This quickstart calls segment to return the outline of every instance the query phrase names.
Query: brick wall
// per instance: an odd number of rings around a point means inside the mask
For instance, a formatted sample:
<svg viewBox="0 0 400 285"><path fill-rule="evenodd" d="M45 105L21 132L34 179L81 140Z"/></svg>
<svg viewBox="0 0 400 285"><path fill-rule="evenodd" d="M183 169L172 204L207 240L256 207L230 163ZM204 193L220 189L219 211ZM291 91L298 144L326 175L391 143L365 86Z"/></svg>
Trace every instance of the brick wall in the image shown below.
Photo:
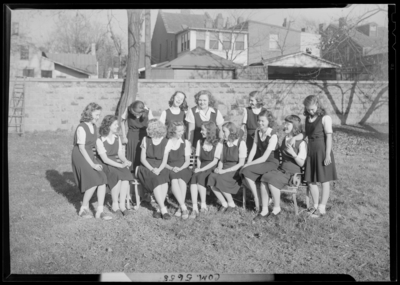
<svg viewBox="0 0 400 285"><path fill-rule="evenodd" d="M304 81L283 81L201 80L140 80L138 99L142 100L152 109L154 116L159 116L162 111L168 107L168 100L177 89L186 93L189 107L194 106L194 96L199 90L207 89L214 95L218 102L218 108L226 119L239 124L242 117L242 107L246 106L248 94L254 90L263 90L265 105L272 111L280 122L287 114L296 114L304 119L302 101L307 95L314 94L319 96L325 105L335 124L356 124L361 120L381 89L389 83L385 82L360 82L356 83L348 81L315 81L311 83ZM96 102L103 107L102 117L108 114L114 114L121 92L122 80L88 79L32 79L22 80L26 83L24 130L29 131L40 131L61 129L73 131L79 122L80 114L88 103ZM386 103L373 112L367 122L378 124L388 122L388 104ZM10 80L10 97L12 93L13 86L17 80ZM387 90L381 99L384 100L388 98Z"/></svg>

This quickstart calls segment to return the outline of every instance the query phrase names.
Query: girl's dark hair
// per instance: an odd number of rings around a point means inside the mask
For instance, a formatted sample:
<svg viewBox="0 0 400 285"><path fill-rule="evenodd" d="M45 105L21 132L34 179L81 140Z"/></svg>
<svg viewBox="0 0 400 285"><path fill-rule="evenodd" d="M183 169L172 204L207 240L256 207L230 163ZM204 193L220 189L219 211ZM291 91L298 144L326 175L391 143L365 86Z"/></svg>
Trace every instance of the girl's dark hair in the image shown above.
<svg viewBox="0 0 400 285"><path fill-rule="evenodd" d="M309 95L304 99L303 104L305 108L304 109L303 115L305 116L309 116L311 115L307 112L306 107L315 104L317 105L317 110L316 112L317 116L323 116L326 114L327 114L325 107L323 106L321 102L316 95Z"/></svg>
<svg viewBox="0 0 400 285"><path fill-rule="evenodd" d="M143 102L138 100L135 101L129 105L128 110L129 114L130 114L135 117L134 112L139 113L143 113L141 117L140 116L140 121L141 121L145 120L148 116L149 111L145 109L145 106Z"/></svg>
<svg viewBox="0 0 400 285"><path fill-rule="evenodd" d="M262 100L261 93L258 91L253 91L249 93L249 98L254 97L256 97L257 105L257 106L255 107L260 108L264 106L263 98Z"/></svg>
<svg viewBox="0 0 400 285"><path fill-rule="evenodd" d="M237 139L241 138L243 134L241 131L241 129L236 126L233 122L225 122L222 127L228 129L230 133L228 139L228 140L232 142Z"/></svg>
<svg viewBox="0 0 400 285"><path fill-rule="evenodd" d="M186 128L183 122L184 121L172 121L174 122L170 122L167 128L167 138L169 139L175 136L177 127L182 126L184 127L184 132L186 129Z"/></svg>
<svg viewBox="0 0 400 285"><path fill-rule="evenodd" d="M89 122L93 120L92 112L96 111L97 110L102 110L102 107L96 103L92 102L87 105L81 114L81 117L80 122Z"/></svg>
<svg viewBox="0 0 400 285"><path fill-rule="evenodd" d="M299 117L295 115L290 115L286 117L285 117L284 121L292 123L293 127L292 133L294 137L302 132L302 128L301 121L300 117Z"/></svg>
<svg viewBox="0 0 400 285"><path fill-rule="evenodd" d="M176 95L180 93L184 95L184 99L181 105L179 106L182 111L187 111L188 109L188 107L186 99L186 94L184 92L180 91L176 91L172 96L169 101L169 105L170 107L172 106Z"/></svg>
<svg viewBox="0 0 400 285"><path fill-rule="evenodd" d="M263 109L265 110L261 110L261 111L257 116L257 121L258 119L258 118L262 117L266 117L268 120L268 127L273 128L275 125L275 121L276 121L274 116L273 116L272 112L269 111L269 110Z"/></svg>
<svg viewBox="0 0 400 285"><path fill-rule="evenodd" d="M205 136L205 141L206 141L214 146L216 146L220 140L219 137L219 129L216 124L216 123L212 121L207 121L209 122L203 122L201 126L205 128L207 131L206 138Z"/></svg>
<svg viewBox="0 0 400 285"><path fill-rule="evenodd" d="M100 136L106 137L105 136L109 135L110 130L110 126L116 121L118 120L118 117L113 115L108 115L106 116L105 116L102 122L100 127L99 128L99 132Z"/></svg>
<svg viewBox="0 0 400 285"><path fill-rule="evenodd" d="M215 108L216 101L214 97L213 96L210 91L206 90L201 90L193 97L195 97L195 101L196 105L198 105L199 97L202 95L207 95L209 100L209 107Z"/></svg>

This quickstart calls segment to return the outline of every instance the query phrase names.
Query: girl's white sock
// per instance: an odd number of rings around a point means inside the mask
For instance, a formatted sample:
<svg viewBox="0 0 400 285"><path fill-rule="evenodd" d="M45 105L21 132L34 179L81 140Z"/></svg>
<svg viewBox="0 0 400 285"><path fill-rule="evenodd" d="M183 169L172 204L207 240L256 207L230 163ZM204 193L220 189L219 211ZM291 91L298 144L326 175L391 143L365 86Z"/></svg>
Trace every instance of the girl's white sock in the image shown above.
<svg viewBox="0 0 400 285"><path fill-rule="evenodd" d="M201 203L201 208L206 209L207 209L207 207L205 203Z"/></svg>
<svg viewBox="0 0 400 285"><path fill-rule="evenodd" d="M181 206L182 211L186 211L187 209L186 205L182 205L184 206Z"/></svg>
<svg viewBox="0 0 400 285"><path fill-rule="evenodd" d="M318 209L318 204L314 204L314 208L317 209Z"/></svg>
<svg viewBox="0 0 400 285"><path fill-rule="evenodd" d="M232 207L236 207L235 203L233 201L232 203L228 203L229 206Z"/></svg>
<svg viewBox="0 0 400 285"><path fill-rule="evenodd" d="M198 211L198 207L197 203L195 205L194 203L192 207L193 209L194 212L195 210Z"/></svg>
<svg viewBox="0 0 400 285"><path fill-rule="evenodd" d="M326 212L325 206L326 208L326 206L322 204L321 203L318 207L318 209L321 214L325 214Z"/></svg>
<svg viewBox="0 0 400 285"><path fill-rule="evenodd" d="M277 215L281 210L281 208L279 207L273 207L273 209L272 213L275 215Z"/></svg>
<svg viewBox="0 0 400 285"><path fill-rule="evenodd" d="M221 205L226 208L228 207L228 205L226 201L222 202L221 201Z"/></svg>
<svg viewBox="0 0 400 285"><path fill-rule="evenodd" d="M260 214L262 216L266 216L269 212L268 207L262 207L262 210Z"/></svg>
<svg viewBox="0 0 400 285"><path fill-rule="evenodd" d="M97 209L98 214L99 213L103 212L103 208L105 207L101 206L98 206Z"/></svg>
<svg viewBox="0 0 400 285"><path fill-rule="evenodd" d="M119 210L119 206L117 202L113 203L112 204L112 210L115 211Z"/></svg>
<svg viewBox="0 0 400 285"><path fill-rule="evenodd" d="M166 207L162 207L164 208L161 208L161 214L163 214L163 215L167 213L168 212Z"/></svg>

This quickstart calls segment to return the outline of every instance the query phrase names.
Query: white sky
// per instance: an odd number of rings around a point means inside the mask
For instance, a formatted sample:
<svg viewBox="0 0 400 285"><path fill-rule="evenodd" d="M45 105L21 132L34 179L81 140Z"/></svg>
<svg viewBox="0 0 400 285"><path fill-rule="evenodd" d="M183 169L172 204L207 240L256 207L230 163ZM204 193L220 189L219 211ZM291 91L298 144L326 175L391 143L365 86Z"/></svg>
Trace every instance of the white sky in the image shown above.
<svg viewBox="0 0 400 285"><path fill-rule="evenodd" d="M356 4L343 8L305 9L208 9L191 9L191 14L203 14L207 11L210 15L214 17L219 13L223 15L225 23L226 17L230 15L242 15L244 19L248 18L256 21L268 23L281 26L285 18L293 20L292 27L299 29L303 26L305 20L312 21L317 24L322 23L328 24L341 17L357 17L368 11L376 9L377 4ZM20 22L20 29L25 29L34 44L40 46L47 40L56 19L54 15L58 10L41 10L40 14L32 10L17 10L12 12L12 21L16 20ZM115 33L122 35L127 35L127 14L126 10L80 10L80 12L87 14L92 20L97 21L101 25L107 26L107 14L111 11L114 17L113 22L113 28ZM381 12L369 18L366 22L374 21L380 26L387 26L388 14ZM158 10L151 10L151 15L152 33L157 18ZM173 9L164 9L162 11L179 13L181 10ZM380 7L387 9L387 5L378 4ZM71 10L67 13L73 13L77 10Z"/></svg>

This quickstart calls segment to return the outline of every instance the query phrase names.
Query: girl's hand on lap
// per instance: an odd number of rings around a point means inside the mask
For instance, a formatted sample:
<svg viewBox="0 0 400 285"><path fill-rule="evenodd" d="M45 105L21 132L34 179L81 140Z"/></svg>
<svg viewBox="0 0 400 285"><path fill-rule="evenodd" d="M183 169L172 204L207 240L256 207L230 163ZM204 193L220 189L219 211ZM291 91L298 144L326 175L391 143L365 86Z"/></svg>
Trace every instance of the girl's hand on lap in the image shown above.
<svg viewBox="0 0 400 285"><path fill-rule="evenodd" d="M159 168L153 168L153 171L152 172L156 175L158 176L160 173L160 172Z"/></svg>
<svg viewBox="0 0 400 285"><path fill-rule="evenodd" d="M180 168L178 167L174 167L172 170L176 173L180 171Z"/></svg>
<svg viewBox="0 0 400 285"><path fill-rule="evenodd" d="M214 173L219 174L219 170L220 172L219 168L216 168L214 171Z"/></svg>
<svg viewBox="0 0 400 285"><path fill-rule="evenodd" d="M201 172L201 169L199 168L195 168L194 170L194 174L195 173Z"/></svg>
<svg viewBox="0 0 400 285"><path fill-rule="evenodd" d="M103 168L102 165L98 164L94 164L93 166L93 170L94 169L97 171L102 171Z"/></svg>

